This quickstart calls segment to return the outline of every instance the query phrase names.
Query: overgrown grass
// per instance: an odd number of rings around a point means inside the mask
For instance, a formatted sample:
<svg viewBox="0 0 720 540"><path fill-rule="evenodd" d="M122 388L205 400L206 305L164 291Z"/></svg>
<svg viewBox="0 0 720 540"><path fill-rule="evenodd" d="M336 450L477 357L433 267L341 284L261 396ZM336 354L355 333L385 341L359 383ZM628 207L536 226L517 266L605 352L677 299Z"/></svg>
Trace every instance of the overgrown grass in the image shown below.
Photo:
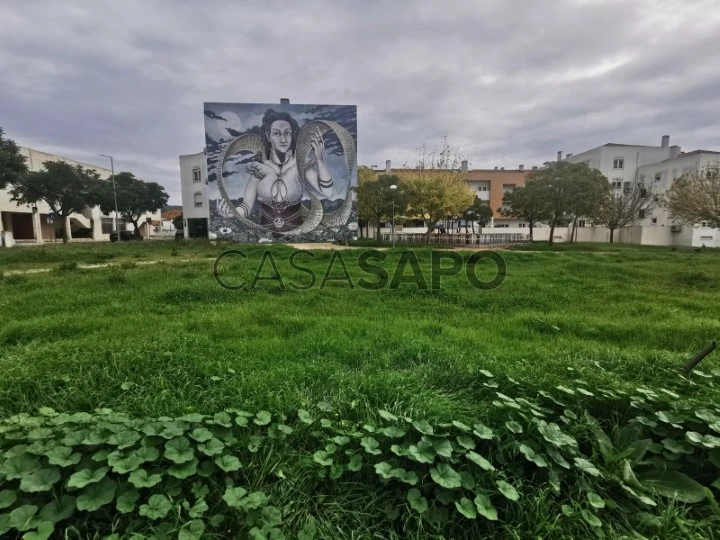
<svg viewBox="0 0 720 540"><path fill-rule="evenodd" d="M609 432L622 427L633 414L627 399L612 399L593 390L601 388L633 395L638 387L672 387L677 369L695 352L720 335L716 301L720 295L720 254L708 250L701 252L623 246L592 254L578 246L559 252L501 252L507 263L507 278L500 288L487 292L471 287L463 275L443 277L441 290L418 290L413 284L371 292L358 287L359 279L376 280L357 267L358 250L340 250L354 284L332 279L321 289L323 277L343 274L338 263L328 272L334 251L317 251L294 261L317 273L316 286L304 291L292 289L288 283L308 284L308 274L289 266L290 247L275 246L270 249L284 281L261 281L256 291L230 291L220 288L212 277L212 261L203 259L220 252L224 246L179 242L118 244L0 250L2 269L42 265L50 268L100 257L121 267L39 274L5 275L0 284L0 414L35 413L42 406L69 413L106 407L140 418L216 412L235 408L284 414L322 402L333 405L332 420L361 424L375 421L378 409L438 423L454 421L504 426L508 413L492 405L498 390L516 397L537 398L539 392L558 393L557 387L576 388L580 379L593 395L564 396L571 408L597 416ZM403 526L385 516L386 504L394 499L375 475L345 483L318 478L316 467L297 447L253 468L258 486L267 480L262 467L292 467L291 481L271 483L276 506L301 504L302 493L317 489L322 495L292 520L292 529L316 515L318 538L350 538L353 528L382 537L462 537L453 508L444 527L417 520L408 509L398 505ZM541 481L519 502L503 512L503 524L472 530L489 536L565 538L628 534L632 526L663 538L707 538L718 523L709 506L699 508L661 500L658 507L644 509L648 527L624 521L618 510L604 518L605 530L584 523L579 512L586 508L580 482L559 498ZM265 246L238 246L249 257L224 261L220 273L229 280L252 282ZM684 398L708 402L720 399L713 386L704 385L702 393L689 383L673 390ZM416 253L430 283L431 250L418 248ZM490 371L509 388L493 388L481 370ZM400 248L380 264L392 275ZM711 355L699 367L707 373L718 367L718 359ZM499 446L489 457L514 463ZM134 255L167 262L145 266ZM592 445L578 422L578 442ZM560 517L569 500L578 513ZM495 267L480 265L478 274L489 276ZM270 277L273 268L267 263L261 275Z"/></svg>

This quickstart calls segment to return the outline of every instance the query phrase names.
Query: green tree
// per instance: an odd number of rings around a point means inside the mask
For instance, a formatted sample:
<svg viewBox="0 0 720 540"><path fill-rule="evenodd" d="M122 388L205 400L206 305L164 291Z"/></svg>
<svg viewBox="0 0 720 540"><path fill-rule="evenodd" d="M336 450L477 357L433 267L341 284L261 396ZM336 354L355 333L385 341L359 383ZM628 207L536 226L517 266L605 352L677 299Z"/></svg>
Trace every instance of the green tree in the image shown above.
<svg viewBox="0 0 720 540"><path fill-rule="evenodd" d="M615 230L631 225L644 218L649 216L650 212L659 206L659 200L654 194L651 188L647 188L638 184L629 189L617 190L607 190L600 204L592 214L591 218L594 225L601 225L607 227L610 231L609 242L613 243Z"/></svg>
<svg viewBox="0 0 720 540"><path fill-rule="evenodd" d="M393 196L395 201L395 216L401 215L406 209L406 193L401 187L401 179L395 175L384 175L376 176L375 172L366 167L361 167L358 172L358 203L359 217L376 225L376 240L380 240L381 231L380 222L391 217L393 208ZM397 185L395 193L390 189L390 185Z"/></svg>
<svg viewBox="0 0 720 540"><path fill-rule="evenodd" d="M175 217L172 221L173 225L176 230L182 230L184 227L183 215L181 212L179 215Z"/></svg>
<svg viewBox="0 0 720 540"><path fill-rule="evenodd" d="M575 221L578 217L591 215L600 203L607 188L607 179L598 171L583 163L573 163L563 159L563 161L547 162L539 170L530 171L525 184L534 182L538 185L536 193L542 209L551 228L549 240L549 245L553 244L555 227Z"/></svg>
<svg viewBox="0 0 720 540"><path fill-rule="evenodd" d="M674 218L681 222L691 224L706 222L713 228L720 228L720 177L717 164L691 174L687 174L677 179L666 193L664 204Z"/></svg>
<svg viewBox="0 0 720 540"><path fill-rule="evenodd" d="M131 172L121 172L115 175L115 181L118 211L122 218L133 223L136 236L140 236L139 225L139 219L145 212L153 212L166 205L169 197L162 186L153 182L147 182L137 178ZM99 206L104 213L114 212L115 205L114 201L112 183L105 182L100 193Z"/></svg>
<svg viewBox="0 0 720 540"><path fill-rule="evenodd" d="M543 195L540 184L536 181L529 179L524 186L517 187L512 191L505 193L503 199L503 207L497 210L504 217L509 217L521 219L528 223L530 238L532 243L534 227L540 222L548 220L550 215L543 200Z"/></svg>
<svg viewBox="0 0 720 540"><path fill-rule="evenodd" d="M476 197L472 205L464 213L462 217L465 221L465 231L467 232L467 223L470 222L473 234L475 233L475 222L477 222L479 228L485 227L492 218L493 214L488 202L482 201L477 197Z"/></svg>
<svg viewBox="0 0 720 540"><path fill-rule="evenodd" d="M409 212L422 218L427 222L426 242L430 242L431 234L439 221L450 215L458 215L466 210L473 202L475 196L473 191L465 181L465 175L460 171L449 169L435 169L425 170L410 170L403 174L403 185L406 191L407 201Z"/></svg>
<svg viewBox="0 0 720 540"><path fill-rule="evenodd" d="M13 200L23 204L33 204L42 200L50 207L55 214L62 218L66 218L75 213L79 213L87 207L95 206L98 202L98 193L102 182L96 172L78 165L72 166L64 162L47 161L43 165L43 170L28 173L15 180L14 185L10 192ZM68 242L70 232L66 226L64 229L63 242Z"/></svg>
<svg viewBox="0 0 720 540"><path fill-rule="evenodd" d="M20 154L19 149L14 141L4 137L2 128L0 128L0 189L4 189L10 184L14 184L20 180L27 171L27 167L25 163L25 158Z"/></svg>

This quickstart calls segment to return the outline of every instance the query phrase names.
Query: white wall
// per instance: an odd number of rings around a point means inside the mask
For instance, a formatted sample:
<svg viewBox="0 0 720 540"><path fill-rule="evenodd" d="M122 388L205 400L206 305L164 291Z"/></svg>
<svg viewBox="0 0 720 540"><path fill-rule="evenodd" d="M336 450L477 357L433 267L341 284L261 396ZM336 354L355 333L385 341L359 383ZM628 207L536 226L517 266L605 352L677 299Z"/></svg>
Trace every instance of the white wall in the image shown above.
<svg viewBox="0 0 720 540"><path fill-rule="evenodd" d="M197 154L185 155L179 156L181 179L183 214L183 219L209 218L209 205L208 194L206 157L203 151ZM201 182L193 182L193 169L199 168L201 172ZM199 191L201 195L202 207L196 207L194 201L194 194Z"/></svg>

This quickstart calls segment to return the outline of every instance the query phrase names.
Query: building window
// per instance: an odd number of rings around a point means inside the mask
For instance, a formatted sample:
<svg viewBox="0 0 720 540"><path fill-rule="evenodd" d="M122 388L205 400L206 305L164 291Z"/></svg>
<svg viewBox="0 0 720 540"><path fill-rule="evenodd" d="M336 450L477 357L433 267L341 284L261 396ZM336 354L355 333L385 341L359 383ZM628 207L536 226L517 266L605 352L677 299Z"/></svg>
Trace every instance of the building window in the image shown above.
<svg viewBox="0 0 720 540"><path fill-rule="evenodd" d="M488 190L487 186L479 186L478 189L478 191L485 192Z"/></svg>
<svg viewBox="0 0 720 540"><path fill-rule="evenodd" d="M197 207L202 207L203 205L202 198L202 194L201 192L197 192L195 193L194 194L194 206Z"/></svg>
<svg viewBox="0 0 720 540"><path fill-rule="evenodd" d="M639 219L644 219L646 214L645 209L640 209L638 215Z"/></svg>
<svg viewBox="0 0 720 540"><path fill-rule="evenodd" d="M624 169L624 158L615 158L613 162L613 168L616 169Z"/></svg>
<svg viewBox="0 0 720 540"><path fill-rule="evenodd" d="M620 189L622 186L622 180L618 179L614 179L612 182L612 188L615 189Z"/></svg>
<svg viewBox="0 0 720 540"><path fill-rule="evenodd" d="M654 196L653 198L653 202L655 203L659 203L659 196Z"/></svg>
<svg viewBox="0 0 720 540"><path fill-rule="evenodd" d="M720 168L716 166L712 166L714 167L708 167L708 168L706 172L706 178L709 179L717 179L720 172Z"/></svg>
<svg viewBox="0 0 720 540"><path fill-rule="evenodd" d="M659 172L654 175L654 178L655 182L660 182L662 179L662 173Z"/></svg>
<svg viewBox="0 0 720 540"><path fill-rule="evenodd" d="M192 173L193 183L197 183L201 182L201 169L199 168L193 168Z"/></svg>
<svg viewBox="0 0 720 540"><path fill-rule="evenodd" d="M631 182L627 181L625 181L624 184L624 190L626 193L630 192L631 188Z"/></svg>
<svg viewBox="0 0 720 540"><path fill-rule="evenodd" d="M102 234L111 234L114 230L114 218L110 217L101 217L101 230Z"/></svg>
<svg viewBox="0 0 720 540"><path fill-rule="evenodd" d="M521 223L517 226L520 228L524 228L526 227L526 223Z"/></svg>
<svg viewBox="0 0 720 540"><path fill-rule="evenodd" d="M580 228L584 228L586 225L586 223L584 219L579 219L577 222L577 227Z"/></svg>
<svg viewBox="0 0 720 540"><path fill-rule="evenodd" d="M516 185L514 184L503 184L503 191L507 193L507 192L511 192L515 189Z"/></svg>
<svg viewBox="0 0 720 540"><path fill-rule="evenodd" d="M654 224L657 224L657 218L653 217L651 221L653 225Z"/></svg>

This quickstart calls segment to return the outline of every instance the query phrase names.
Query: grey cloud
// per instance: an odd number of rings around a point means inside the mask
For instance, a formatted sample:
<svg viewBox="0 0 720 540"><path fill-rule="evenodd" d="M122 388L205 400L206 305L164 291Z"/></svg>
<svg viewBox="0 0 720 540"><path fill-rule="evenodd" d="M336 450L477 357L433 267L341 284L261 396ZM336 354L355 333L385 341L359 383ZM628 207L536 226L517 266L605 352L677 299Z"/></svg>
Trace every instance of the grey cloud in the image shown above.
<svg viewBox="0 0 720 540"><path fill-rule="evenodd" d="M720 30L720 16L713 2L565 0L551 3L531 1L495 2L418 0L414 2L351 1L260 2L130 1L107 4L85 1L4 2L0 7L0 125L20 143L44 149L59 148L71 157L103 163L96 153L113 153L122 167L166 186L176 204L180 202L178 155L200 151L204 144L202 102L274 102L286 96L296 103L358 104L359 162L364 164L405 163L423 141L434 146L444 135L465 154L476 168L541 164L560 150L576 152L610 141L656 145L665 132L686 149L717 148L716 127L719 117L720 50L713 44Z"/></svg>

